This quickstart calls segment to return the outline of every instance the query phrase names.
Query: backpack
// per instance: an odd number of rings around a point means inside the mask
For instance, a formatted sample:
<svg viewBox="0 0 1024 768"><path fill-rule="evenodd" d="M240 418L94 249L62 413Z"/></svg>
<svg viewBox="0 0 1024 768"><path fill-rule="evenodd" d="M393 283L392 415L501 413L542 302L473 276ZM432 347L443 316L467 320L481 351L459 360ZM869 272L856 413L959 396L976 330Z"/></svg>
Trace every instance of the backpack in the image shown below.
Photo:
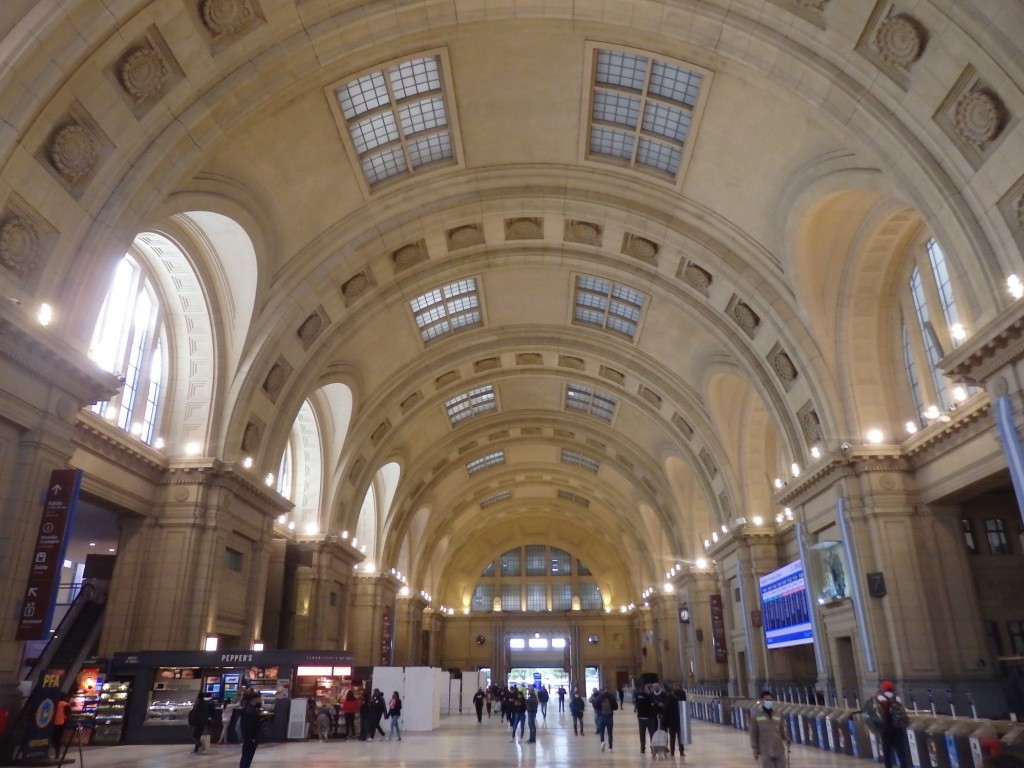
<svg viewBox="0 0 1024 768"><path fill-rule="evenodd" d="M905 707L898 699L893 698L889 704L888 711L888 723L891 727L900 728L906 728L909 724L909 716Z"/></svg>
<svg viewBox="0 0 1024 768"><path fill-rule="evenodd" d="M194 728L203 724L206 719L200 709L200 703L195 703L189 712L187 718L187 725Z"/></svg>
<svg viewBox="0 0 1024 768"><path fill-rule="evenodd" d="M610 716L614 710L618 708L617 704L612 700L610 696L606 696L602 698L601 707L601 714L604 716Z"/></svg>

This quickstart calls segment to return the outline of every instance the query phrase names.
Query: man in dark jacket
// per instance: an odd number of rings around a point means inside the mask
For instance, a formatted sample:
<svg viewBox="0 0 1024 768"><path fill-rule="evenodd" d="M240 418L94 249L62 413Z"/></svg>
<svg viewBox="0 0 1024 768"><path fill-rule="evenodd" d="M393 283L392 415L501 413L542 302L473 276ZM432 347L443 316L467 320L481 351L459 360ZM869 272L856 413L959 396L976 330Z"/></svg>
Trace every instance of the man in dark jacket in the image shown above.
<svg viewBox="0 0 1024 768"><path fill-rule="evenodd" d="M249 768L251 764L258 745L261 727L260 709L261 705L260 695L254 690L250 688L243 695L243 706L240 718L240 733L242 741L242 751L239 768Z"/></svg>
<svg viewBox="0 0 1024 768"><path fill-rule="evenodd" d="M634 704L637 720L641 754L646 753L647 736L653 734L657 728L657 721L655 704L648 685L637 686L634 696Z"/></svg>
<svg viewBox="0 0 1024 768"><path fill-rule="evenodd" d="M473 703L476 713L478 723L482 722L483 711L486 695L481 687L474 695Z"/></svg>
<svg viewBox="0 0 1024 768"><path fill-rule="evenodd" d="M387 708L383 694L379 689L374 689L370 701L370 722L368 732L368 738L372 741L378 732L383 738L385 734L380 724L383 718Z"/></svg>

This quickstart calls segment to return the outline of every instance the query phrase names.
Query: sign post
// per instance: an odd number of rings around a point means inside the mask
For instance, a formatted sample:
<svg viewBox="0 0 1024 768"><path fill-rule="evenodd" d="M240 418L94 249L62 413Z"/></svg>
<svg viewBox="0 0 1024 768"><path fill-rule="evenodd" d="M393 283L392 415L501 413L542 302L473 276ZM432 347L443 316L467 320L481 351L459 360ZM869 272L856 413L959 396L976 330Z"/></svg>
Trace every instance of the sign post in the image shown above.
<svg viewBox="0 0 1024 768"><path fill-rule="evenodd" d="M78 497L83 475L82 470L60 469L51 472L40 522L15 640L38 640L44 638L51 622L58 583L67 544L67 533Z"/></svg>

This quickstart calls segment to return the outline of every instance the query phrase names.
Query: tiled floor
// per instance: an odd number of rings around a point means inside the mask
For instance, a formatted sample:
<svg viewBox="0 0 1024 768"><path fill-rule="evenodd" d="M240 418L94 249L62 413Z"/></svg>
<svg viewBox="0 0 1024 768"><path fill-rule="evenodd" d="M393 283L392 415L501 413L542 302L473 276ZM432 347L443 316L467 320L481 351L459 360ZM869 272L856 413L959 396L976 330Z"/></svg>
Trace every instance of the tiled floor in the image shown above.
<svg viewBox="0 0 1024 768"><path fill-rule="evenodd" d="M592 730L584 737L573 736L571 717L549 712L547 724L539 723L537 743L510 743L510 730L495 717L478 725L474 716L454 716L443 719L440 729L430 733L405 733L401 742L315 741L260 745L252 768L330 768L360 766L463 768L526 766L577 767L583 765L639 766L649 763L651 755L640 755L635 717L629 712L616 716L614 751L601 753L599 740ZM224 768L238 765L239 747L213 747L202 755L192 758L190 743L177 746L129 746L84 748L84 768L163 768L169 766ZM693 727L693 744L687 746L685 764L677 755L675 764L703 768L756 768L745 732L698 722ZM870 761L832 754L817 749L793 745L790 758L790 768L868 768ZM78 760L77 748L72 747L68 756Z"/></svg>

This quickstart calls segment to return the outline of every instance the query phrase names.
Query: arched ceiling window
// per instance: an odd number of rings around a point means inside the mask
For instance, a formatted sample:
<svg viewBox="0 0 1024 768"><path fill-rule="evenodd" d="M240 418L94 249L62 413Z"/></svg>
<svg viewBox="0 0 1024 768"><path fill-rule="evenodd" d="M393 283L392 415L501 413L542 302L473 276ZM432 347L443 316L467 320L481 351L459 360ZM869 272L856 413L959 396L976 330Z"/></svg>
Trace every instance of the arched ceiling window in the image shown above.
<svg viewBox="0 0 1024 768"><path fill-rule="evenodd" d="M89 351L90 357L104 369L122 377L125 385L112 400L99 402L91 406L94 412L113 421L122 429L130 432L146 443L162 447L157 430L167 364L164 312L157 292L146 267L130 254L126 254L118 265L102 306L93 334Z"/></svg>
<svg viewBox="0 0 1024 768"><path fill-rule="evenodd" d="M583 563L569 553L559 548L542 544L531 544L509 550L483 568L472 597L471 611L518 611L535 612L580 610L597 611L605 609L600 589Z"/></svg>

